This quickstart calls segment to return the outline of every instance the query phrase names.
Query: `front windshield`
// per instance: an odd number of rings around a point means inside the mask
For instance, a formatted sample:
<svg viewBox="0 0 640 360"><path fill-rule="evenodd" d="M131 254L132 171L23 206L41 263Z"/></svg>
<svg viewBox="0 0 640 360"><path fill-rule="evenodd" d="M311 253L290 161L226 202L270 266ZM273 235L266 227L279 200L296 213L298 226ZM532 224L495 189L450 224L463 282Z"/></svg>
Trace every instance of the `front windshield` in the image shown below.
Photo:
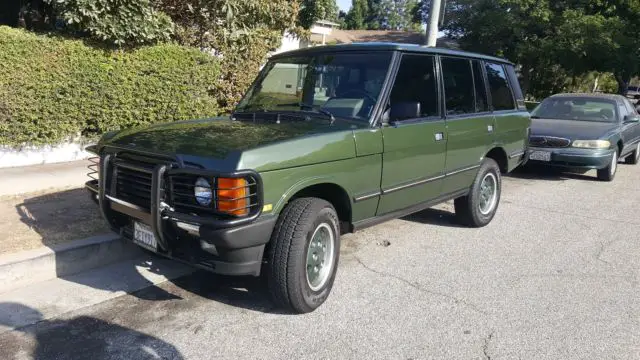
<svg viewBox="0 0 640 360"><path fill-rule="evenodd" d="M558 98L547 98L530 114L535 118L587 121L604 122L616 122L616 104L614 100L591 98L569 97L560 97Z"/></svg>
<svg viewBox="0 0 640 360"><path fill-rule="evenodd" d="M320 111L334 116L364 121L368 120L380 94L391 60L391 53L371 53L367 54L345 53L326 53L318 55L281 58L268 62L254 85L237 106L236 112L263 111Z"/></svg>

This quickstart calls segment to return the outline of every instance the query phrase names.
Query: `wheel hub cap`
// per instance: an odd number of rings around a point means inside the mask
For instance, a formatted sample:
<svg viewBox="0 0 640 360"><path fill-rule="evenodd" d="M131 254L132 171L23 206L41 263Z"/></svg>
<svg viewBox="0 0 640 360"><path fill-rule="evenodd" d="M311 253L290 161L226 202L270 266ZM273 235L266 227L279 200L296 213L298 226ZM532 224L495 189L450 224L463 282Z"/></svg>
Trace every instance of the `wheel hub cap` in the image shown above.
<svg viewBox="0 0 640 360"><path fill-rule="evenodd" d="M479 208L480 212L484 215L491 213L495 207L497 200L498 189L497 180L493 173L486 174L481 183L480 188Z"/></svg>
<svg viewBox="0 0 640 360"><path fill-rule="evenodd" d="M321 289L327 282L333 266L334 246L335 240L333 231L328 224L322 223L315 229L307 250L306 265L306 276L309 287L314 291Z"/></svg>

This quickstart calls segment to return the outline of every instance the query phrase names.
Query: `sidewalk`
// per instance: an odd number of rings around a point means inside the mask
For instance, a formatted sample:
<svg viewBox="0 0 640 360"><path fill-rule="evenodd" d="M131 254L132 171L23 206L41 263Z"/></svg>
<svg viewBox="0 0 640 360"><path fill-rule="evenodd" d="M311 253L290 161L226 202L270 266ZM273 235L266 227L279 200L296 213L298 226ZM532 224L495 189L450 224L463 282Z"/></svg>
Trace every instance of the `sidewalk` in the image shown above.
<svg viewBox="0 0 640 360"><path fill-rule="evenodd" d="M89 159L71 162L54 164L39 165L11 168L0 168L0 197L39 192L52 189L61 190L77 188L83 187L85 182L90 179L86 176L89 171L87 167L90 163Z"/></svg>

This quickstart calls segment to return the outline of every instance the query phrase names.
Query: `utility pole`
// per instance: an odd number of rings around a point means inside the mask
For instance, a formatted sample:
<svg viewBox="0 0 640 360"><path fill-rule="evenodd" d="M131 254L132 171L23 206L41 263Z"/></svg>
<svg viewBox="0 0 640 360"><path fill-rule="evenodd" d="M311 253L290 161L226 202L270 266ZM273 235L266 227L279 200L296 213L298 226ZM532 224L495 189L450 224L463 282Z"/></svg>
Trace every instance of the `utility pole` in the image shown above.
<svg viewBox="0 0 640 360"><path fill-rule="evenodd" d="M427 46L432 47L436 47L438 32L439 32L438 27L441 20L441 11L445 11L442 8L442 0L431 0L430 12L427 30Z"/></svg>

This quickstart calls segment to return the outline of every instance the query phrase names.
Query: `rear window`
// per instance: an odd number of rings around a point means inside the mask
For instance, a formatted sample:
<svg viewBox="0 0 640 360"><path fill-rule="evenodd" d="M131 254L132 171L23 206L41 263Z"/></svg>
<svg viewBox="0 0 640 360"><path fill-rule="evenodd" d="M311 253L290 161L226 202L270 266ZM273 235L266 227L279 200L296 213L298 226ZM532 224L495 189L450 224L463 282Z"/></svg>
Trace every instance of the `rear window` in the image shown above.
<svg viewBox="0 0 640 360"><path fill-rule="evenodd" d="M514 96L508 82L506 73L503 66L499 64L487 62L485 66L491 94L493 109L497 111L506 110L514 110L516 107L514 100Z"/></svg>

